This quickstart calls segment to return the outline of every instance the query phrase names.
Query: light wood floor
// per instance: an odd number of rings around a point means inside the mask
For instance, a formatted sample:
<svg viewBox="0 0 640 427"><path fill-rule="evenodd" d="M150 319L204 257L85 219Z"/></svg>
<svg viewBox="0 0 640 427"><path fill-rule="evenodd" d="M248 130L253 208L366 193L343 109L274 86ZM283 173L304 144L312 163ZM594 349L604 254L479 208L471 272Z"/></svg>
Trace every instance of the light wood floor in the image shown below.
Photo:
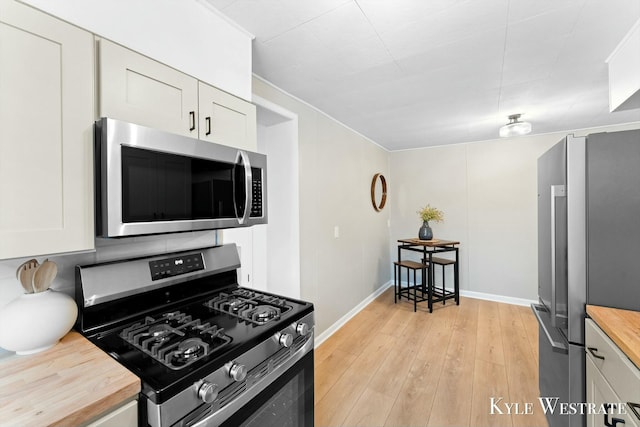
<svg viewBox="0 0 640 427"><path fill-rule="evenodd" d="M424 303L419 305L418 312L414 314L412 302L394 304L392 287L380 296L315 350L315 427L332 426L547 426L546 420L538 403L538 325L530 308L462 297L459 307L450 299L446 305L436 304L433 313L429 314ZM524 412L525 403L533 402L533 415L510 415L503 404L520 402L518 412ZM491 398L503 398L498 406L504 414L491 415Z"/></svg>

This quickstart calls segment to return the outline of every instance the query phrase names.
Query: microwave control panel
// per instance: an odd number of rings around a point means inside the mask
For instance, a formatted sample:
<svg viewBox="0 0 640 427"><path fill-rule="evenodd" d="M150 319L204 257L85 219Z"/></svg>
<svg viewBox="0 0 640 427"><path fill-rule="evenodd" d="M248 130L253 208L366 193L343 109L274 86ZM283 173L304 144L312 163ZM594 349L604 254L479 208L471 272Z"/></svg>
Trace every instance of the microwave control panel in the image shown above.
<svg viewBox="0 0 640 427"><path fill-rule="evenodd" d="M262 206L263 208L262 199L262 187L261 170L257 168L252 168L252 173L253 177L252 184L252 196L253 204L252 202L250 217L262 217Z"/></svg>
<svg viewBox="0 0 640 427"><path fill-rule="evenodd" d="M204 269L204 261L201 253L196 253L194 254L189 254L184 256L167 258L163 259L150 261L149 265L152 281L172 277Z"/></svg>

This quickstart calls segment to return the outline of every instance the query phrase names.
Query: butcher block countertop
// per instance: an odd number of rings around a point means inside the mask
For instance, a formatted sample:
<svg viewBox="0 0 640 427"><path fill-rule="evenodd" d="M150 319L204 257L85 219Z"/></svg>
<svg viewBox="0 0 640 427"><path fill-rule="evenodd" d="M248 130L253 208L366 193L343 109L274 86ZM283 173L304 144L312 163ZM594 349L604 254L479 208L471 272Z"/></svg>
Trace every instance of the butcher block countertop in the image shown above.
<svg viewBox="0 0 640 427"><path fill-rule="evenodd" d="M640 312L591 305L587 305L587 313L609 337L627 356L640 370Z"/></svg>
<svg viewBox="0 0 640 427"><path fill-rule="evenodd" d="M60 342L50 349L33 355L15 356L0 361L0 426L77 426L92 420L98 416L134 398L140 391L140 380L126 369L75 331L70 331Z"/></svg>

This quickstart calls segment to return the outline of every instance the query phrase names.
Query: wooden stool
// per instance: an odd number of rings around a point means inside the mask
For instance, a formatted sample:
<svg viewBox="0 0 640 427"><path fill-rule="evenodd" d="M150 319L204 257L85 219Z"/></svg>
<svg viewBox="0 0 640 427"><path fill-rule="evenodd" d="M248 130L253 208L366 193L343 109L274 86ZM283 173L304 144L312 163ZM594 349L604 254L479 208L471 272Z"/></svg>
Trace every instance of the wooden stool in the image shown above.
<svg viewBox="0 0 640 427"><path fill-rule="evenodd" d="M417 312L417 303L419 302L428 301L428 293L426 287L426 278L425 274L428 269L428 265L413 261L396 261L394 264L394 303L402 299L403 295L409 300L414 302L414 312ZM406 267L407 273L407 287L403 289L401 285L402 269ZM417 271L421 271L422 284L417 283ZM410 271L413 271L413 285L411 285L410 278Z"/></svg>
<svg viewBox="0 0 640 427"><path fill-rule="evenodd" d="M435 292L436 288L435 283L435 269L432 270L432 283L433 283L435 299L433 299L433 302L437 302L442 301L444 306L446 299L455 298L456 304L459 304L459 292L456 286L453 292L445 290L445 267L449 265L453 265L457 262L454 260L437 257L432 257L431 259L433 264L441 266L442 272L442 283L441 292L437 293ZM428 265L429 264L429 260L425 258L424 262Z"/></svg>

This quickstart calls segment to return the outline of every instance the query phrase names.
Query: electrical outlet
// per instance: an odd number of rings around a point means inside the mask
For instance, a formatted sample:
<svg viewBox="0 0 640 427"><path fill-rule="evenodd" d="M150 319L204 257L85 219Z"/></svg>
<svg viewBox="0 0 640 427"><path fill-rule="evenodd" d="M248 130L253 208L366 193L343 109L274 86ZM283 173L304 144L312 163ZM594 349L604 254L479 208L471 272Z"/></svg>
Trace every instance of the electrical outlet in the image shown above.
<svg viewBox="0 0 640 427"><path fill-rule="evenodd" d="M334 226L334 238L339 238L340 233L339 228L339 226Z"/></svg>

